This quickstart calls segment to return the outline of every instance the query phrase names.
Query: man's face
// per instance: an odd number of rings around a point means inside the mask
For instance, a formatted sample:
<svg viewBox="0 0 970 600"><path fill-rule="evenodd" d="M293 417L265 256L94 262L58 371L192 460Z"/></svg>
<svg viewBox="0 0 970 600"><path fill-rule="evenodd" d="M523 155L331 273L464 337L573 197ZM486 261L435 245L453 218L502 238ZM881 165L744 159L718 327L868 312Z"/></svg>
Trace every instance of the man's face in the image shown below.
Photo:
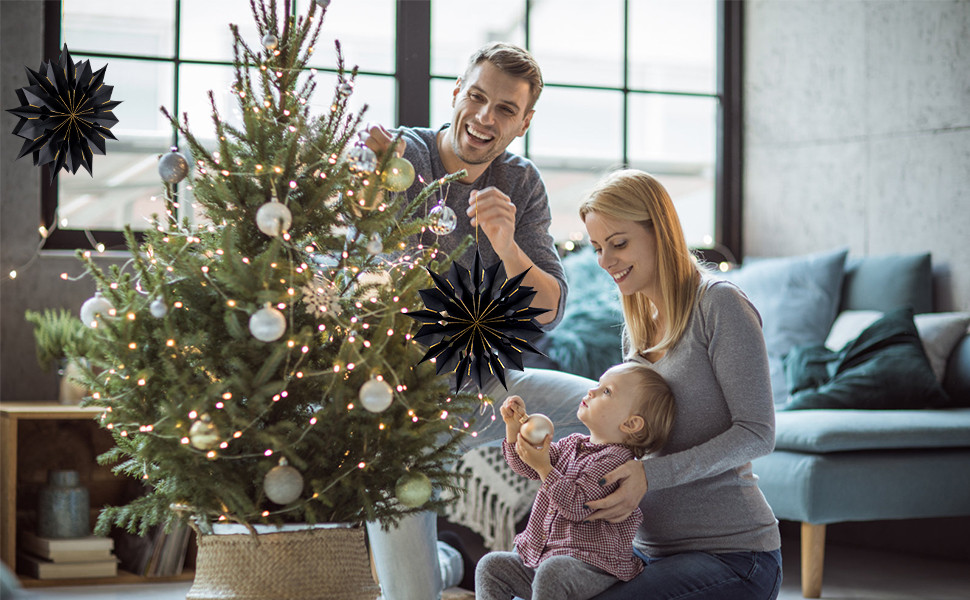
<svg viewBox="0 0 970 600"><path fill-rule="evenodd" d="M470 70L466 79L459 81L454 91L453 106L451 149L458 159L469 165L487 164L500 155L515 138L524 135L528 128L534 111L528 109L530 98L530 84L525 80L505 73L487 61L477 65Z"/></svg>

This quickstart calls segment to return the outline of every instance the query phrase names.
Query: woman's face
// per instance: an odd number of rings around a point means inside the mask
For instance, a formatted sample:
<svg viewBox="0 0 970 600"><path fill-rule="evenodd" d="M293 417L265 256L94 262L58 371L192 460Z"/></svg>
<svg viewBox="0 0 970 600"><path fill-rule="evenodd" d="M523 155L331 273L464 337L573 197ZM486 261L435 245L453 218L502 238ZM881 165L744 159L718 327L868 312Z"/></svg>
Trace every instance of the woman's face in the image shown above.
<svg viewBox="0 0 970 600"><path fill-rule="evenodd" d="M639 222L614 218L597 212L589 212L585 218L585 225L592 245L598 257L598 264L611 275L623 295L632 295L639 292L655 299L658 288L657 271L656 238L652 225L645 226Z"/></svg>

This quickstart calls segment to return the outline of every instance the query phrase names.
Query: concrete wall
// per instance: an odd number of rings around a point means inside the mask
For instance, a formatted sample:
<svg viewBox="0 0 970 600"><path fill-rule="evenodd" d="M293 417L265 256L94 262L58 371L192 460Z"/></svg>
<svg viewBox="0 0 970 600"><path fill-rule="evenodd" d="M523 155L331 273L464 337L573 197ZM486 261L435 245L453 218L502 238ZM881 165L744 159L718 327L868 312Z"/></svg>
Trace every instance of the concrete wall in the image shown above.
<svg viewBox="0 0 970 600"><path fill-rule="evenodd" d="M755 256L790 255L847 246L853 256L931 251L937 276L937 304L940 309L970 310L970 149L970 2L963 0L753 0L746 3L744 85L744 254Z"/></svg>

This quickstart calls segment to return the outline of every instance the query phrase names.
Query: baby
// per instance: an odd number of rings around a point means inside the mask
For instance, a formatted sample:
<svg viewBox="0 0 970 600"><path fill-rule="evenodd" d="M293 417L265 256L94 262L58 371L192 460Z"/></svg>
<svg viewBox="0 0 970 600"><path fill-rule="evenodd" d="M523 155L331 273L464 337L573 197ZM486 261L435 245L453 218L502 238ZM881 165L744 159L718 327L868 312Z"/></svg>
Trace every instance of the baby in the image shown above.
<svg viewBox="0 0 970 600"><path fill-rule="evenodd" d="M518 396L507 397L500 410L507 429L502 451L511 468L522 476L542 480L525 531L515 537L515 552L491 552L483 557L476 568L475 584L477 600L508 600L516 596L533 600L587 600L621 580L627 582L643 570L643 562L633 554L633 538L643 518L638 508L624 522L587 521L592 511L585 503L611 494L618 484L601 485L600 480L608 473L635 457L639 458L658 452L668 439L674 420L674 397L664 379L648 366L628 362L611 367L581 400L576 415L588 427L590 435L574 434L552 444L550 435L535 446L520 435L521 420L526 414L524 401Z"/></svg>

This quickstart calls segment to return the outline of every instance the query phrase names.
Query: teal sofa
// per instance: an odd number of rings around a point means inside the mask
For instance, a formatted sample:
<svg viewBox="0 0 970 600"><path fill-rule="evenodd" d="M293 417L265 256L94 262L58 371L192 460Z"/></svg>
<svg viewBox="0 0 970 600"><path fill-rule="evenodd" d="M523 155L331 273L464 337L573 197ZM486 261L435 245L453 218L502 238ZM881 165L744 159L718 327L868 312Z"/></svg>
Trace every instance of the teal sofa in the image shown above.
<svg viewBox="0 0 970 600"><path fill-rule="evenodd" d="M970 315L963 313L933 314L933 275L930 254L890 255L849 259L845 248L803 256L746 260L742 268L729 271L724 276L740 285L762 315L776 404L776 450L752 463L763 493L779 519L801 523L802 591L806 598L821 597L826 524L842 522L970 516L970 336L966 335ZM860 331L842 331L842 340L831 340L837 328L867 310L871 319L905 305L913 309L925 356L947 398L920 408L853 409L851 397L843 408L787 410L790 400L785 360L797 348L836 343L835 351ZM594 378L619 359L619 309L608 279L603 279L591 253L579 252L565 257L564 264L571 287L563 322L540 342L553 367ZM870 373L869 394L879 389L880 377ZM886 380L886 397L898 391ZM946 321L944 333L930 324Z"/></svg>

